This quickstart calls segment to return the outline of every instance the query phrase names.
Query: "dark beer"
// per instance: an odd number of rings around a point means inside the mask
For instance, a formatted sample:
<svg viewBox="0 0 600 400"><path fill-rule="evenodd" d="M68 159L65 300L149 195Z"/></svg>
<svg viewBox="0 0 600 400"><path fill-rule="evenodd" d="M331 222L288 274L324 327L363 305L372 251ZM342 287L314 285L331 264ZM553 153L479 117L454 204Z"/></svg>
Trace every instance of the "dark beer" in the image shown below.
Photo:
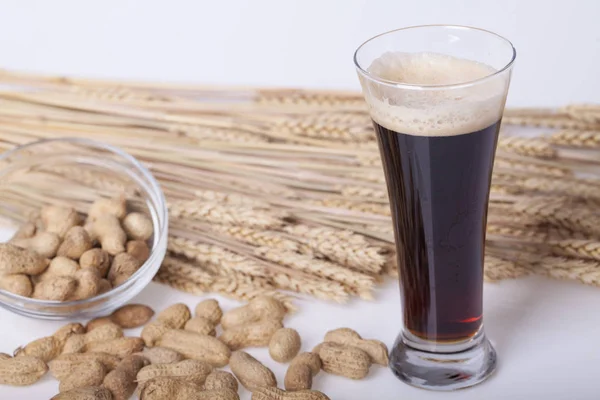
<svg viewBox="0 0 600 400"><path fill-rule="evenodd" d="M421 136L397 132L375 123L388 188L397 246L405 327L410 333L424 340L440 342L453 342L465 340L476 334L482 324L483 263L486 219L490 180L500 121L480 130L447 136Z"/></svg>

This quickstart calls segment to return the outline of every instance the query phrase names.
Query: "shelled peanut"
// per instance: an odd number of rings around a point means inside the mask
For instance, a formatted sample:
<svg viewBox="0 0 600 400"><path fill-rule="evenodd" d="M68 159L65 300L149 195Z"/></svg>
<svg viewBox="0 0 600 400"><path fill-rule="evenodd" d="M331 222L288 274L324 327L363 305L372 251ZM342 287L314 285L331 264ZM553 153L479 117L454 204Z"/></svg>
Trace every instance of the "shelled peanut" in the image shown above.
<svg viewBox="0 0 600 400"><path fill-rule="evenodd" d="M154 233L151 219L143 213L135 212L127 213L127 201L122 195L111 199L99 199L90 206L87 219L83 218L74 208L57 206L46 206L40 210L41 223L27 222L21 227L9 242L0 244L0 289L22 296L51 301L63 301L82 300L96 296L124 283L137 271L150 256L148 241Z"/></svg>
<svg viewBox="0 0 600 400"><path fill-rule="evenodd" d="M48 370L58 380L60 393L52 398L58 400L84 399L97 400L128 400L135 390L141 400L166 399L199 400L238 400L238 382L251 392L253 400L329 400L326 395L313 389L313 377L321 371L354 379L364 379L373 363L387 364L388 350L382 342L363 338L353 330L341 328L326 332L325 341L312 351L298 354L302 346L300 336L296 330L282 327L286 309L278 300L262 296L241 307L224 312L215 300L204 300L196 306L193 319L189 306L181 303L174 304L157 313L155 319L150 321L155 311L141 304L132 304L121 307L108 316L89 321L86 327L77 323L67 324L50 336L38 339L16 350L13 357L0 352L0 384L29 385L40 379ZM271 357L278 362L290 362L284 381L285 390L279 388L275 375L267 365L250 354L237 349L254 346L268 347ZM142 337L126 337L123 329L143 326ZM220 323L224 329L219 338L213 336ZM233 373L216 369L228 365ZM70 230L63 227L60 231L67 235Z"/></svg>

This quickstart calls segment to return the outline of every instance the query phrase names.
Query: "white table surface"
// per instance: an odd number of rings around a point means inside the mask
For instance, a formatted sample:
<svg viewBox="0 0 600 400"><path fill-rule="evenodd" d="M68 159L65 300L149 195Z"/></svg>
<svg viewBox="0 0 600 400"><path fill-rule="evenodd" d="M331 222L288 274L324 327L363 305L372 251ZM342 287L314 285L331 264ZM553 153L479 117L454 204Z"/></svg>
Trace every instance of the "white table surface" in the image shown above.
<svg viewBox="0 0 600 400"><path fill-rule="evenodd" d="M490 379L479 386L458 392L440 393L413 388L398 381L387 368L374 366L366 380L354 381L322 373L315 379L314 388L325 392L333 400L364 400L368 399L391 400L431 400L450 399L473 400L590 400L599 398L600 353L598 346L600 327L597 312L600 301L600 289L569 282L559 282L537 277L485 285L485 329L496 348L499 358L498 370ZM378 292L377 301L372 303L357 301L342 306L309 300L298 301L301 311L286 320L285 325L299 330L303 340L302 351L308 351L320 342L327 330L344 326L354 328L367 338L378 338L391 346L398 332L401 319L397 286L391 282ZM9 352L31 340L53 333L62 324L58 322L39 321L19 316L0 308L0 351ZM176 302L183 302L192 307L203 298L218 298L224 309L236 306L237 302L217 296L209 295L199 297L185 294L159 284L153 283L132 301L149 305L158 310ZM58 391L58 382L48 376L30 387L20 388L0 386L0 400L47 399ZM274 371L279 383L283 382L286 366L271 360L266 349L250 349L249 351ZM240 392L241 400L250 400L250 394L242 388ZM128 334L138 334L138 330L130 330Z"/></svg>
<svg viewBox="0 0 600 400"><path fill-rule="evenodd" d="M357 45L372 35L398 27L429 23L451 23L480 26L510 37L519 53L508 103L513 106L556 106L571 102L600 102L600 86L597 76L600 69L600 24L600 1L578 0L555 2L544 0L514 0L492 1L470 0L405 1L389 0L303 0L153 1L111 0L82 2L75 0L0 0L0 65L5 68L83 76L211 83L342 88L359 89L350 58ZM600 398L600 347L599 289L570 282L559 282L536 277L485 285L485 327L500 356L498 370L490 380L474 388L454 393L437 393L415 389L397 381L388 369L375 366L366 380L357 382L320 373L313 385L336 400L459 399L591 400ZM298 303L302 310L285 323L299 330L304 340L303 350L309 350L319 342L327 330L343 326L353 327L366 337L375 337L391 345L399 329L401 317L396 284L391 283L379 290L376 303L355 301L343 306L307 300ZM52 333L62 323L31 320L0 309L0 351L9 352L33 339ZM185 294L153 283L133 301L147 304L158 310L177 301L193 306L203 298ZM0 387L0 400L46 399L57 392L57 382L48 377L28 388ZM274 370L280 383L286 368L270 360L265 349L250 351ZM219 298L226 309L238 303ZM250 400L248 392L241 392L242 400Z"/></svg>

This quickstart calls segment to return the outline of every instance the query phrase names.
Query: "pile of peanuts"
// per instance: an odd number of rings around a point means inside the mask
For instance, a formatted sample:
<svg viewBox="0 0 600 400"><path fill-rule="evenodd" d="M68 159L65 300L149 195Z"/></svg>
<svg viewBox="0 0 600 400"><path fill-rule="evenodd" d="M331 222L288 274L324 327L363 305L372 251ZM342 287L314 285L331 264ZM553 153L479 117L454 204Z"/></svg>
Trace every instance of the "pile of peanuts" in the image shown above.
<svg viewBox="0 0 600 400"><path fill-rule="evenodd" d="M325 335L324 341L310 352L300 353L301 339L297 331L283 326L286 310L282 303L272 297L262 296L254 299L246 305L223 313L217 301L213 299L204 300L196 306L194 316L185 304L174 304L160 312L153 321L154 311L146 306L137 304L127 305L106 316L89 321L86 327L78 323L67 324L49 337L38 339L15 351L14 357L0 353L0 384L29 385L39 380L48 370L59 382L59 393L51 400L128 400L135 391L141 400L238 400L238 382L252 393L252 400L329 400L324 393L312 389L313 377L321 371L354 379L361 379L367 376L372 364L388 365L388 349L381 341L364 339L356 332L347 328L332 330ZM285 390L280 388L273 372L259 360L242 350L249 347L268 347L271 358L280 363L290 362L283 384ZM122 330L142 326L141 337L126 337ZM219 369L228 365L233 374ZM217 328L220 324L222 332L217 339Z"/></svg>
<svg viewBox="0 0 600 400"><path fill-rule="evenodd" d="M86 221L74 208L54 206L47 206L41 209L37 220L25 223L8 243L0 244L0 288L19 295L43 300L66 301L86 299L108 291L124 282L140 268L151 254L147 242L153 234L153 224L149 217L139 212L127 213L127 203L123 195L115 198L98 200L91 205Z"/></svg>

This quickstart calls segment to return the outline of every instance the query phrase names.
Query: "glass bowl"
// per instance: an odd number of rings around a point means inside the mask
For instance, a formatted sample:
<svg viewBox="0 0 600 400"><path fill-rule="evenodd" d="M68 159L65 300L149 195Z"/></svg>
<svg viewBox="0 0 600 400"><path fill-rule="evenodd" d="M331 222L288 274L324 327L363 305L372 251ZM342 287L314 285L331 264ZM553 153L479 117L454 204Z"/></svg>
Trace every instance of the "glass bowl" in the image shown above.
<svg viewBox="0 0 600 400"><path fill-rule="evenodd" d="M154 235L148 242L151 251L149 259L124 283L107 292L88 299L63 302L32 299L0 290L0 306L19 314L42 319L90 318L108 314L134 297L150 282L160 267L166 253L168 230L168 214L164 195L159 185L150 172L132 156L119 149L106 144L84 139L66 138L39 141L19 147L0 155L0 230L16 229L20 224L35 217L41 206L52 204L75 207L80 213L86 213L92 202L102 197L110 197L125 193L130 211L142 212L151 217L154 228Z"/></svg>

